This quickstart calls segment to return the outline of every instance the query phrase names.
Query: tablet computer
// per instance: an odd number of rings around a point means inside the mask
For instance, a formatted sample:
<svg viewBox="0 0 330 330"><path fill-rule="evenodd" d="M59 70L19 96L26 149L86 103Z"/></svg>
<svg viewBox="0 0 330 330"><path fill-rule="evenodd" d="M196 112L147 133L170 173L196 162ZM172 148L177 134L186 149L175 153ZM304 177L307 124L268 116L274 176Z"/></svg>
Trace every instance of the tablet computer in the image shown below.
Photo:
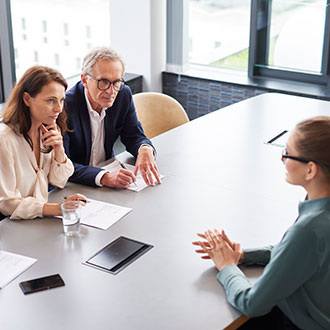
<svg viewBox="0 0 330 330"><path fill-rule="evenodd" d="M153 246L148 244L131 239L126 237L121 236L103 248L88 259L83 264L114 274L118 273L153 247Z"/></svg>

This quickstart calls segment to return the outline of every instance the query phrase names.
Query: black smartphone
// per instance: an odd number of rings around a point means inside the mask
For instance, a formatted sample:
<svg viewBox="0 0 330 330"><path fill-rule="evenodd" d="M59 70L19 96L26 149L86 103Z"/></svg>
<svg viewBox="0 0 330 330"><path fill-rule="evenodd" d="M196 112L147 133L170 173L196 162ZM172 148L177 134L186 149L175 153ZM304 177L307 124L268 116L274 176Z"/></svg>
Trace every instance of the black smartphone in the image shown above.
<svg viewBox="0 0 330 330"><path fill-rule="evenodd" d="M27 294L44 290L46 290L57 287L64 286L65 284L63 280L59 274L54 274L56 275L52 275L40 278L30 280L19 283L19 285L22 290L24 294Z"/></svg>

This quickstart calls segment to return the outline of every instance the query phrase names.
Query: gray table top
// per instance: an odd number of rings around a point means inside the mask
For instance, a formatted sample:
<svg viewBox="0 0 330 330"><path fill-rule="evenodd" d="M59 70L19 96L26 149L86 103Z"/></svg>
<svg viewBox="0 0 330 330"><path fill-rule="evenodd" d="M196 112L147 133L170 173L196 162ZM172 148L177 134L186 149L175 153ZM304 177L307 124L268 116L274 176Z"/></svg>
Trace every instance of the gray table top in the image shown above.
<svg viewBox="0 0 330 330"><path fill-rule="evenodd" d="M38 259L37 263L0 291L0 329L7 329L151 329L217 329L224 328L240 317L240 313L228 304L223 289L216 279L217 272L211 261L201 260L190 243L196 239L196 233L209 228L225 229L230 238L241 243L243 248L275 244L296 218L298 201L304 199L305 193L301 188L288 185L284 179L284 167L280 160L281 149L264 143L285 129L292 129L297 121L315 115L323 114L330 115L330 106L328 102L273 93L261 95L214 112L154 138L153 142L158 152L157 161L160 172L166 176L161 185L147 188L139 193L123 190L105 188L93 188L70 184L63 190L56 190L50 194L50 201L59 201L63 196L76 192L80 192L91 198L133 208L131 212L106 231L83 226L79 237L64 237L60 219L48 218L33 220L11 221L7 219L0 222L0 249ZM81 263L120 235L153 244L154 248L116 275L96 270ZM24 296L17 284L22 281L59 272L67 285L63 287ZM242 268L252 282L256 281L262 268ZM133 160L124 152L118 157L122 160Z"/></svg>

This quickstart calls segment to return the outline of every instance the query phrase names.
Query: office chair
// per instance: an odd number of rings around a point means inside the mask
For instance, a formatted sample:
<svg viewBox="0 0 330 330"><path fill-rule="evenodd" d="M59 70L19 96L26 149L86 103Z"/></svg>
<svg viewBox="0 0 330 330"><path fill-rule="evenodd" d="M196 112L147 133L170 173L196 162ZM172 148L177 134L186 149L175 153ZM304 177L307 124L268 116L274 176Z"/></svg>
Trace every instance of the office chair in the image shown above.
<svg viewBox="0 0 330 330"><path fill-rule="evenodd" d="M141 123L144 130L145 134L149 139L159 135L167 131L190 121L184 109L178 101L171 97L165 94L152 92L141 92L143 93L134 94L133 99L136 109L138 118Z"/></svg>

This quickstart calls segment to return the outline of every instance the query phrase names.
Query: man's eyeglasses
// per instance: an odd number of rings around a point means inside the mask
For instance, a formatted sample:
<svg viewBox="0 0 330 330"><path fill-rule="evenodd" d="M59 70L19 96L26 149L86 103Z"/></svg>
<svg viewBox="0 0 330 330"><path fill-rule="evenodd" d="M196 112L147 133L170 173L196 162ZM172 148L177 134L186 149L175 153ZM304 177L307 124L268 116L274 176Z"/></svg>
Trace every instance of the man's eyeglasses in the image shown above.
<svg viewBox="0 0 330 330"><path fill-rule="evenodd" d="M287 150L285 147L282 152L282 161L284 161L284 159L290 159L305 163L307 163L311 161L314 161L309 159L308 159L300 157L299 157L288 155Z"/></svg>
<svg viewBox="0 0 330 330"><path fill-rule="evenodd" d="M119 91L123 89L125 85L126 82L125 81L123 78L113 81L112 82L107 79L98 79L92 75L87 73L88 76L97 81L97 88L100 90L107 90L111 85L112 83L113 88L115 91Z"/></svg>

